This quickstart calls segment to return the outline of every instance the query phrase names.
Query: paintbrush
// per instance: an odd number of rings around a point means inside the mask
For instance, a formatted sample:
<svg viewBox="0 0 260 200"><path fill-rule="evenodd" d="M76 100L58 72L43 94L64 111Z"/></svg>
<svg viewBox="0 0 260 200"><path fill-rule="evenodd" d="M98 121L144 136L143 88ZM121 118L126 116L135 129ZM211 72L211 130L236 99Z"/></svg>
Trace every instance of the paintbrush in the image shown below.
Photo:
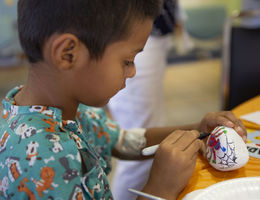
<svg viewBox="0 0 260 200"><path fill-rule="evenodd" d="M166 199L155 196L150 194L139 191L138 191L134 189L129 188L128 191L129 191L139 196L141 196L145 197L149 199L156 200L166 200Z"/></svg>
<svg viewBox="0 0 260 200"><path fill-rule="evenodd" d="M155 154L155 153L157 150L159 146L159 144L155 145L154 145L143 149L142 151L142 155L145 156L149 156ZM200 133L200 136L197 138L201 140L205 138L211 134L209 133Z"/></svg>

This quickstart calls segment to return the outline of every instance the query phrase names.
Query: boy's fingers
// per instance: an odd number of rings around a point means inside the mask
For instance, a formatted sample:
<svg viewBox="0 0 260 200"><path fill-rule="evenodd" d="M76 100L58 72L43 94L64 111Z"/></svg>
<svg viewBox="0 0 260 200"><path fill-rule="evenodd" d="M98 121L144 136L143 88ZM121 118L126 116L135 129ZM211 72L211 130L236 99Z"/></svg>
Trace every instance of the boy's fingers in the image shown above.
<svg viewBox="0 0 260 200"><path fill-rule="evenodd" d="M229 111L224 111L223 113L223 117L224 116L234 124L234 126L240 127L238 126L240 126L243 131L243 128L245 132L246 129L241 120L240 120L235 116L233 112Z"/></svg>
<svg viewBox="0 0 260 200"><path fill-rule="evenodd" d="M181 130L177 130L173 132L162 142L169 145L170 145L174 144L179 141L179 139L183 137L185 133L185 131Z"/></svg>
<svg viewBox="0 0 260 200"><path fill-rule="evenodd" d="M185 131L181 137L180 137L178 141L177 141L173 144L175 148L176 148L182 151L185 151L194 141L195 140L199 137L199 132L194 130L192 131Z"/></svg>
<svg viewBox="0 0 260 200"><path fill-rule="evenodd" d="M195 139L197 140L193 140L195 141L193 142L186 148L185 153L188 155L190 155L190 158L193 159L194 159L194 155L196 158L196 156L198 152L202 146L202 141L198 139Z"/></svg>
<svg viewBox="0 0 260 200"><path fill-rule="evenodd" d="M191 161L195 163L196 163L197 158L198 156L198 152L195 152L191 158Z"/></svg>
<svg viewBox="0 0 260 200"><path fill-rule="evenodd" d="M230 111L223 111L221 112L220 113L220 114L228 119L232 122L235 123L233 122L237 121L237 119L235 115Z"/></svg>
<svg viewBox="0 0 260 200"><path fill-rule="evenodd" d="M246 135L247 134L246 129L244 125L241 120L237 120L236 127L235 125L235 129L242 137L242 135Z"/></svg>
<svg viewBox="0 0 260 200"><path fill-rule="evenodd" d="M233 128L235 124L231 120L226 117L226 115L220 115L216 118L215 122L215 126L219 126L223 125L229 127L229 128Z"/></svg>
<svg viewBox="0 0 260 200"><path fill-rule="evenodd" d="M240 122L242 121L238 119L233 113L234 112L228 111L224 111L223 113L223 117L224 116L234 124L234 126L241 126L241 128L245 128L242 122ZM231 128L233 128L232 126Z"/></svg>
<svg viewBox="0 0 260 200"><path fill-rule="evenodd" d="M181 138L183 134L183 131L177 131L179 130L173 132L162 141L162 144L171 145L179 140L179 138Z"/></svg>
<svg viewBox="0 0 260 200"><path fill-rule="evenodd" d="M241 120L237 119L235 115L232 112L228 111L223 111L222 114L223 112L223 116L227 118L227 120L229 120L235 125L230 128L234 128L236 131L244 140L245 142L247 134L246 129L244 125Z"/></svg>
<svg viewBox="0 0 260 200"><path fill-rule="evenodd" d="M245 128L243 123L240 121L241 125L237 126L234 128L237 133L243 138L244 142L248 141L247 140L247 133L246 128Z"/></svg>

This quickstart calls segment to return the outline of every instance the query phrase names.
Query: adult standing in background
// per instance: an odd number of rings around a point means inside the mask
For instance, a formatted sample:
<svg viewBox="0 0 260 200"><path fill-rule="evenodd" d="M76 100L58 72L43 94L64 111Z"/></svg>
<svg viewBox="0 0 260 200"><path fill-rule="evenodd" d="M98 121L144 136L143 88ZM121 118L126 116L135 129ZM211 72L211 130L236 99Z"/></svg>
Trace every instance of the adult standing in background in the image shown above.
<svg viewBox="0 0 260 200"><path fill-rule="evenodd" d="M155 20L152 32L145 46L144 51L138 54L135 59L135 64L137 72L135 77L126 81L126 88L122 90L114 97L110 101L108 107L113 117L119 124L122 129L129 129L137 127L141 127L145 128L157 126L163 126L164 122L163 93L163 82L164 74L167 63L167 56L171 41L174 28L176 24L177 0L164 0L162 12L160 16ZM125 161L119 160L116 169L112 185L112 190L115 200L125 200L136 199L136 196L128 192L128 188L133 188L139 190L141 190L147 180L151 166L153 160L139 161Z"/></svg>

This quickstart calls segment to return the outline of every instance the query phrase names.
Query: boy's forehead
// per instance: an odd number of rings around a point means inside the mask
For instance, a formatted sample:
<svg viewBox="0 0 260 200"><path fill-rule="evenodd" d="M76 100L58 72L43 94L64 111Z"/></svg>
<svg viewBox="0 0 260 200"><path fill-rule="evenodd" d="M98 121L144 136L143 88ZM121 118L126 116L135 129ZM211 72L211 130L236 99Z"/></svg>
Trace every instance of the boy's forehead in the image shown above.
<svg viewBox="0 0 260 200"><path fill-rule="evenodd" d="M149 19L146 20L144 20L140 23L134 23L134 25L132 25L130 29L130 33L126 40L122 42L124 42L128 43L128 44L131 49L131 53L136 54L142 51L145 44L150 34L152 29L153 21Z"/></svg>
<svg viewBox="0 0 260 200"><path fill-rule="evenodd" d="M151 32L152 28L153 21L151 20L143 20L142 23L136 23L134 27L133 25L128 35L126 38L116 41L112 43L107 46L105 52L106 56L120 55L130 57L134 57L138 53L142 51L149 36Z"/></svg>
<svg viewBox="0 0 260 200"><path fill-rule="evenodd" d="M153 24L153 20L149 18L147 18L145 19L140 21L134 20L136 21L132 23L129 27L129 37L134 37L144 34L150 34L152 29Z"/></svg>

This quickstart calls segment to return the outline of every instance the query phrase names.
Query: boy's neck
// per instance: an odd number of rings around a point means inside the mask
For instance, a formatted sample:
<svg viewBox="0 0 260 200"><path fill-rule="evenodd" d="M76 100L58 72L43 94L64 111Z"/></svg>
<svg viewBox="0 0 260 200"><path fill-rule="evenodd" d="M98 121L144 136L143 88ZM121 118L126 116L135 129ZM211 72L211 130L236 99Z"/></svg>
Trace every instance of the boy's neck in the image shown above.
<svg viewBox="0 0 260 200"><path fill-rule="evenodd" d="M62 120L75 120L75 118L79 102L74 101L69 95L67 91L64 90L64 87L60 87L59 80L58 82L57 78L55 82L55 75L51 75L47 72L43 70L40 74L37 70L43 66L35 66L36 69L30 69L29 73L29 77L27 82L24 86L22 90L15 96L15 101L17 105L22 106L31 106L36 105L49 106L58 108L62 110Z"/></svg>

